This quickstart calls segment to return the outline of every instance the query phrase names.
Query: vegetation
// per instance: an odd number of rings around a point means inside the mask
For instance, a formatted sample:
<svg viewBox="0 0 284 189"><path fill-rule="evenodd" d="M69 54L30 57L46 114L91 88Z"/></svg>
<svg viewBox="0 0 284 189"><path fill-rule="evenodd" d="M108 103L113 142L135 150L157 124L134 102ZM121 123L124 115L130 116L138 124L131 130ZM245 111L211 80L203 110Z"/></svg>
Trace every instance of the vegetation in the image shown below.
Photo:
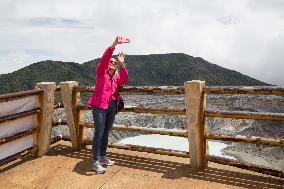
<svg viewBox="0 0 284 189"><path fill-rule="evenodd" d="M201 58L179 53L173 53L171 54L137 55L130 55L126 56L126 62L129 72L129 81L128 85L171 85L180 86L184 84L184 81L193 80L202 80L206 81L206 85L247 85L269 85L267 84L235 71L224 68L206 61ZM53 61L49 60L36 63L30 65L14 72L0 75L0 94L33 89L36 83L52 81L58 83L62 81L78 81L80 85L95 85L95 71L99 58L91 61L81 64L70 62Z"/></svg>

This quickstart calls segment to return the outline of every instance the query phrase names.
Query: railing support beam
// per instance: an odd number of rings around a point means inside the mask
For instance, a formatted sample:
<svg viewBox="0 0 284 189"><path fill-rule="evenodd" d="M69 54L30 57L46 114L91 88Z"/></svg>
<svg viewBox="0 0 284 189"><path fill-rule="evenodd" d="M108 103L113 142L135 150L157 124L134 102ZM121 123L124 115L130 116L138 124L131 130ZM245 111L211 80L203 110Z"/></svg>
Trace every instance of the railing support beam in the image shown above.
<svg viewBox="0 0 284 189"><path fill-rule="evenodd" d="M69 129L72 145L73 150L81 150L82 144L83 132L82 128L79 127L79 122L81 121L82 115L80 111L76 109L77 105L79 105L81 100L79 92L73 92L73 88L77 86L78 86L78 82L74 81L65 81L67 82L62 82L59 84L61 89L62 98L67 119L67 122Z"/></svg>
<svg viewBox="0 0 284 189"><path fill-rule="evenodd" d="M36 134L38 150L36 154L36 156L40 157L44 155L49 151L51 140L52 120L52 118L54 110L54 101L55 97L54 92L55 94L56 83L54 82L44 82L36 84L36 89L40 89L43 90L43 94L39 94L39 103L41 108L41 112L37 117L38 125L37 134Z"/></svg>
<svg viewBox="0 0 284 189"><path fill-rule="evenodd" d="M206 97L204 91L205 85L205 81L192 80L194 81L189 81L185 82L185 91L186 111L187 119L188 133L189 145L190 149L189 150L191 155L190 162L191 167L194 168L203 169L207 167L207 162L206 158L207 152L207 144L206 140L205 135L207 129L206 124L205 112L206 102Z"/></svg>

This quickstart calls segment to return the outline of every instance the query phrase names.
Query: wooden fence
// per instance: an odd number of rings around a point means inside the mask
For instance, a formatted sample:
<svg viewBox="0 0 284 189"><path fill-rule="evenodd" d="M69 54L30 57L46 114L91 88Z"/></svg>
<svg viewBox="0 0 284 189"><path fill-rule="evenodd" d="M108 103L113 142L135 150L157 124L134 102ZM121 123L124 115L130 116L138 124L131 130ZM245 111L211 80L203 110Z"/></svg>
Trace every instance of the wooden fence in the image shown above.
<svg viewBox="0 0 284 189"><path fill-rule="evenodd" d="M163 129L123 125L114 125L113 130L175 136L188 138L190 150L190 153L182 151L170 150L165 149L133 145L115 144L109 144L109 146L121 149L154 153L183 157L190 157L190 166L194 168L203 169L207 167L208 161L237 167L258 172L280 177L283 177L283 172L281 171L245 163L235 160L208 155L208 140L217 140L239 142L250 143L283 147L284 143L283 139L268 139L260 137L254 137L211 134L207 132L207 117L217 117L239 119L283 120L284 120L284 113L266 113L244 112L216 111L210 111L206 110L206 95L211 94L252 94L275 95L284 95L284 87L274 87L270 86L260 87L211 87L205 86L205 82L201 81L187 81L184 86L126 86L120 89L121 92L130 93L155 93L178 94L184 94L186 107L183 110L170 108L126 107L122 112L149 113L154 114L177 115L186 115L187 130ZM87 123L83 122L83 110L90 110L90 107L81 104L80 92L92 92L95 87L85 86L79 86L75 81L61 82L58 87L52 85L49 89L61 91L63 104L49 105L49 114L55 108L60 108L64 107L67 120L52 121L49 115L43 116L43 107L48 106L43 102L48 99L41 100L41 109L31 110L36 112L41 110L42 119L38 119L40 123L49 122L41 130L46 130L46 132L42 132L42 140L38 141L37 146L41 151L40 155L46 153L50 144L62 140L70 140L74 150L81 150L82 146L93 142L86 139L86 129L95 127L93 123ZM61 125L62 124L67 124L69 128L70 138L59 136L50 141L50 131L53 126ZM0 118L0 122L13 119L18 115L13 115L8 118ZM5 97L1 95L0 100L9 99L9 95ZM11 137L2 140L5 142L15 138ZM45 94L43 87L39 92ZM19 133L19 136L24 135L30 133ZM51 120L40 121L44 118Z"/></svg>
<svg viewBox="0 0 284 189"><path fill-rule="evenodd" d="M186 107L182 110L178 109L166 108L134 107L125 107L123 112L146 113L172 115L186 115L187 119L187 130L160 129L158 128L147 128L135 126L121 125L114 125L113 130L143 133L150 134L156 134L183 137L188 138L190 149L190 153L182 151L169 150L165 149L141 146L125 144L111 144L108 146L122 149L126 149L134 151L143 151L154 153L172 155L182 157L190 157L190 166L196 168L203 169L207 167L208 161L237 167L267 174L276 176L283 177L283 172L281 171L259 166L225 158L208 155L208 140L215 140L239 142L259 144L284 147L284 139L268 139L260 137L254 137L226 135L221 135L211 134L207 132L207 117L218 117L240 119L282 120L284 120L284 113L266 113L244 112L224 112L220 111L216 112L206 110L206 94L252 94L275 95L284 95L284 87L278 87L268 86L262 87L206 87L204 81L189 81L183 86L126 86L120 89L120 92L129 93L140 93L147 94L151 93L184 94ZM82 111L92 109L80 103L80 92L92 92L95 87L85 86L78 86L78 82L63 82L59 86L66 86L61 88L62 95L70 97L65 99L64 106L69 106L70 114L67 113L67 118L66 123L73 125L73 130L78 134L70 137L70 139L75 149L81 149L81 144L89 144L93 143L85 138L85 128L94 128L94 123L88 123L82 122Z"/></svg>
<svg viewBox="0 0 284 189"><path fill-rule="evenodd" d="M41 156L48 152L50 145L51 140L50 137L52 125L51 122L53 113L54 95L54 90L56 86L55 82L47 83L46 82L37 84L36 89L32 90L6 94L0 96L0 108L2 108L1 103L5 103L10 102L21 99L31 96L36 96L38 103L39 107L32 109L16 113L9 114L4 116L0 117L0 127L5 123L15 121L29 116L36 115L36 120L35 127L30 129L19 132L11 136L6 136L0 139L0 146L8 144L16 140L16 143L10 148L17 148L17 140L22 139L27 136L33 135L33 146L18 152L5 158L0 160L0 166L1 166L10 162L24 157L31 154L37 156Z"/></svg>

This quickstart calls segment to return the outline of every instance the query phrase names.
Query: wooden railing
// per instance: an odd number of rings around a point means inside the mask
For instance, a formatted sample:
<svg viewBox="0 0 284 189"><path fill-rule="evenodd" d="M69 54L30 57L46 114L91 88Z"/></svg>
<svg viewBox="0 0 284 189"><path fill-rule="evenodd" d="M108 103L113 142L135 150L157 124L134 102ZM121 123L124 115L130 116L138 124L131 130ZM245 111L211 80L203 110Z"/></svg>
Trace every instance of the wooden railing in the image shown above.
<svg viewBox="0 0 284 189"><path fill-rule="evenodd" d="M284 95L284 87L267 86L261 87L225 87L219 86L221 87L204 87L204 93L209 94L248 94L252 95L256 94L269 95ZM219 117L223 118L244 119L269 120L284 121L284 113L251 112L227 111L205 111L205 117ZM222 135L210 134L206 133L205 136L206 139L238 142L258 144L276 146L284 147L284 139L268 139L260 137L250 136L244 136L236 135L238 136L228 135ZM281 171L259 166L225 158L207 155L207 160L217 163L228 165L245 169L275 176L282 177L284 176L283 172Z"/></svg>
<svg viewBox="0 0 284 189"><path fill-rule="evenodd" d="M80 92L92 92L95 88L88 86L78 86L76 82L64 82L60 84L61 88L62 96L68 96L71 98L63 98L63 102L65 110L67 109L71 110L67 116L67 120L65 121L68 125L69 129L74 130L72 131L78 135L70 138L73 145L74 149L81 149L81 144L91 144L91 141L86 139L85 128L94 128L94 123L86 123L82 122L82 111L92 109L88 106L80 103ZM161 129L155 128L146 128L134 126L122 125L114 125L112 129L114 130L145 133L152 134L170 135L171 136L188 137L188 130ZM134 93L155 93L180 94L184 93L184 87L168 87L153 86L135 87L127 86L127 87L120 88L121 92ZM108 146L122 149L126 149L136 151L145 151L154 153L171 155L183 157L189 157L189 153L175 150L159 149L149 147L133 145L111 144ZM156 114L177 115L185 115L185 110L162 108L159 109L146 107L145 108L137 107L125 107L123 112L148 113ZM54 124L55 126L61 123L55 120ZM73 98L76 96L78 98ZM71 107L71 103L73 106Z"/></svg>
<svg viewBox="0 0 284 189"><path fill-rule="evenodd" d="M0 127L8 122L12 122L29 116L36 115L35 127L19 132L11 136L7 135L9 134L1 133L6 137L0 138L0 146L9 145L10 148L14 149L13 151L17 150L18 140L24 140L24 136L25 137L32 135L35 140L33 141L34 145L33 146L18 152L5 158L0 160L0 166L1 166L10 162L24 157L28 155L43 156L49 149L50 144L51 122L51 117L53 113L54 95L55 83L39 83L34 90L25 91L0 95L0 109L4 108L2 107L3 103L14 103L11 101L19 100L28 97L32 96L36 96L38 103L39 107L24 111L10 114L0 117ZM19 128L21 126L18 124ZM15 141L15 143L11 142Z"/></svg>
<svg viewBox="0 0 284 189"><path fill-rule="evenodd" d="M188 129L184 130L171 129L149 128L125 125L114 125L113 130L175 136L188 138L190 150L189 152L150 147L133 145L117 144L109 144L110 147L135 151L141 151L183 157L190 157L190 166L194 168L202 169L206 168L209 161L259 172L280 177L283 177L283 172L279 170L274 170L269 168L253 165L230 159L208 155L207 146L208 140L215 140L239 142L250 143L283 147L284 139L270 139L259 137L238 136L218 134L220 135L207 133L207 117L217 117L239 119L283 120L284 120L284 113L266 113L244 112L216 111L210 111L206 110L206 94L252 94L275 95L284 95L284 87L206 87L204 81L189 81L183 86L127 86L120 89L121 92L128 93L141 93L145 94L152 93L181 94L185 94L185 109L161 108L139 107L126 107L123 112L145 113L186 116ZM31 91L4 95L0 95L0 102L21 98L26 95L33 95L35 94L39 96L40 108L33 109L28 111L6 116L0 118L0 124L4 122L9 121L33 114L38 114L38 125L35 129L19 133L16 135L0 139L0 145L2 145L16 139L36 132L37 138L37 144L31 149L26 149L25 152L20 152L6 159L1 161L0 165L16 158L24 154L34 153L38 156L44 155L49 149L50 144L62 140L67 140L71 141L73 150L81 150L82 145L91 144L92 141L86 139L86 129L94 127L94 123L89 123L83 122L83 111L91 108L81 104L80 92L92 92L95 87L83 86L78 86L77 82L71 81L69 82L61 82L57 88L55 83L44 83L36 85L39 89ZM71 137L61 136L51 139L51 128L55 126L67 123ZM57 108L64 108L67 120L52 121L53 110ZM63 104L54 104L54 91L61 91Z"/></svg>
<svg viewBox="0 0 284 189"><path fill-rule="evenodd" d="M42 90L36 89L38 90L21 91L23 92L4 94L5 95L0 95L0 106L1 108L1 103L8 102L24 98L30 96L39 95L43 94L43 90ZM33 115L40 113L40 108L36 108L34 109L17 113L13 114L11 114L0 117L0 124L6 123L9 122L25 117ZM25 149L12 155L0 160L0 166L3 166L2 165L10 162L23 157L30 154L38 149L36 145L30 148L26 149ZM22 138L26 136L34 134L36 132L36 128L32 128L32 129L27 130L14 134L15 135L5 137L0 139L0 146L11 142Z"/></svg>
<svg viewBox="0 0 284 189"><path fill-rule="evenodd" d="M0 95L0 103L2 102L6 102L15 100L23 98L30 96L43 94L43 90L35 89L36 90L20 91L22 92L11 93Z"/></svg>
<svg viewBox="0 0 284 189"><path fill-rule="evenodd" d="M122 149L126 149L134 151L139 151L171 155L182 157L190 157L190 166L196 168L202 169L207 167L207 162L210 161L217 163L228 165L263 173L276 176L283 177L283 172L281 171L254 165L230 159L208 155L207 146L207 140L215 140L239 142L250 143L283 147L284 142L283 139L268 139L260 137L234 136L233 135L211 134L207 132L207 117L218 117L238 119L250 119L273 120L284 120L284 113L266 113L244 112L238 112L206 111L206 94L253 94L276 95L284 95L284 87L206 87L204 82L200 81L185 82L185 86L126 86L120 89L120 92L129 93L141 93L145 94L155 93L178 94L185 94L186 109L181 109L138 107L125 107L123 112L146 113L172 115L186 115L188 130L163 129L123 125L114 125L113 130L154 134L184 137L189 139L190 153L182 151L169 150L165 149L125 144L111 144L108 146ZM92 109L88 106L80 103L80 92L92 92L95 87L85 86L80 86L76 83L68 83L64 82L60 84L67 90L62 91L62 96L69 96L70 98L64 100L64 107L69 106L70 113L65 122L72 125L74 133L78 133L76 137L71 135L70 140L77 145L76 149L80 149L82 144L90 144L93 142L86 139L84 129L94 127L94 123L88 123L82 122L82 111Z"/></svg>

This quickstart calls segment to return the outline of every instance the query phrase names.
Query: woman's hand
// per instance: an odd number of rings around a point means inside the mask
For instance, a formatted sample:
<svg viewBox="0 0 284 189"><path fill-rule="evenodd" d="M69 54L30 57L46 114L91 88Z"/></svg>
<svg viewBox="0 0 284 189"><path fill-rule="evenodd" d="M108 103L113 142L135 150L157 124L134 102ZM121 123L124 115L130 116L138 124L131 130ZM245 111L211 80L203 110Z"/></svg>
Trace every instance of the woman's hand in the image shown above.
<svg viewBox="0 0 284 189"><path fill-rule="evenodd" d="M117 36L113 42L114 43L110 46L114 49L115 48L117 44L121 44L122 38L123 37Z"/></svg>
<svg viewBox="0 0 284 189"><path fill-rule="evenodd" d="M118 62L119 66L125 66L124 61L125 63L125 54L122 52L120 52L117 57Z"/></svg>

